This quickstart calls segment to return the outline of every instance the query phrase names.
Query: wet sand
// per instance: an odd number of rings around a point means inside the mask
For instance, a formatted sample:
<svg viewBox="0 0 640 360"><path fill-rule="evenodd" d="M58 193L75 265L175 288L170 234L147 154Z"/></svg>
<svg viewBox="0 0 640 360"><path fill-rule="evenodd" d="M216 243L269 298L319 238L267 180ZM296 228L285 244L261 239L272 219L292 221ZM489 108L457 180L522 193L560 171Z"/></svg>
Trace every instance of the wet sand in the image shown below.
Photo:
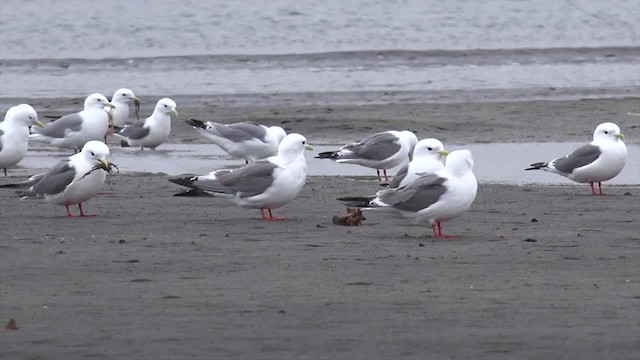
<svg viewBox="0 0 640 360"><path fill-rule="evenodd" d="M3 330L0 336L0 357L9 359L112 358L150 359L197 358L271 359L450 358L600 358L631 359L640 357L639 267L640 241L638 222L640 186L605 186L606 197L592 197L588 186L519 186L482 184L471 211L445 224L445 230L463 237L448 240L432 239L429 227L386 214L368 212L364 227L333 226L331 217L345 210L335 197L373 193L378 187L372 177L310 177L300 197L275 213L291 219L284 222L262 222L258 211L234 207L222 199L173 197L181 189L162 174L118 174L99 196L86 203L85 211L98 217L67 219L63 208L36 201L18 201L12 189L1 191L0 320L16 319L19 331ZM224 122L252 119L285 126L305 134L311 143L341 143L377 130L408 127L418 131L419 137L436 136L458 142L513 141L581 141L591 137L592 127L605 117L620 124L628 143L640 138L637 118L626 114L638 111L638 99L539 102L336 106L298 106L270 105L251 108L205 104L205 99L184 99L180 118L203 117L212 112ZM178 120L172 141L202 142Z"/></svg>

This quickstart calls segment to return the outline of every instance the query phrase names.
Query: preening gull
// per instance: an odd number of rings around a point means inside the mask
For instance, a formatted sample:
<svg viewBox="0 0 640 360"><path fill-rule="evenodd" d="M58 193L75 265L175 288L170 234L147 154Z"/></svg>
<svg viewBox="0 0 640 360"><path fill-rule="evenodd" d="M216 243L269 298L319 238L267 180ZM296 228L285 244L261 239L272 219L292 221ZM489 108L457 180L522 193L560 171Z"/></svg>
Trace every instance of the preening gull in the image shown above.
<svg viewBox="0 0 640 360"><path fill-rule="evenodd" d="M381 180L380 173L382 169L386 180L388 181L387 170L410 160L414 148L418 140L416 136L413 132L405 130L406 131L387 131L374 134L367 137L360 141L342 146L339 150L320 153L315 158L327 158L340 163L356 164L367 167L377 169L378 180Z"/></svg>
<svg viewBox="0 0 640 360"><path fill-rule="evenodd" d="M74 151L82 148L86 142L93 140L103 141L109 126L109 119L108 114L103 107L115 108L103 94L94 93L90 95L85 99L84 106L84 110L80 112L66 115L48 124L42 128L32 128L32 133L29 139L46 141L57 147L74 149Z"/></svg>
<svg viewBox="0 0 640 360"><path fill-rule="evenodd" d="M295 132L286 136L282 141L279 146L277 155L262 160L247 164L239 168L228 170L218 170L206 175L171 179L169 181L192 188L202 190L213 195L225 198L242 207L260 209L263 220L283 220L285 219L273 217L272 210L283 206L296 198L304 186L306 179L306 161L303 154L304 150L314 150L311 146L307 144L305 137ZM268 218L265 214L265 208L270 213Z"/></svg>
<svg viewBox="0 0 640 360"><path fill-rule="evenodd" d="M79 204L80 216L88 216L83 211L82 203L93 197L105 182L106 172L111 168L107 158L109 151L107 145L99 141L90 141L85 144L80 152L59 162L45 173L36 175L21 183L5 185L1 187L20 187L28 189L22 193L23 199L32 197L43 198L48 202L59 205L64 205L67 211L67 217L74 217L70 211L69 205Z"/></svg>
<svg viewBox="0 0 640 360"><path fill-rule="evenodd" d="M157 103L151 116L147 118L144 122L140 122L129 125L123 128L114 135L126 141L129 146L137 147L141 147L142 151L146 147L154 150L168 139L171 129L171 115L178 116L175 102L169 98L162 98Z"/></svg>
<svg viewBox="0 0 640 360"><path fill-rule="evenodd" d="M129 105L133 102L136 108L136 113L139 108L140 104L140 100L135 96L132 90L125 88L121 88L116 91L113 95L111 102L115 107L116 109L104 108L111 113L112 125L119 127L124 127L124 126L132 123L129 119Z"/></svg>
<svg viewBox="0 0 640 360"><path fill-rule="evenodd" d="M622 140L624 136L617 125L610 122L606 122L597 126L593 135L593 141L580 147L570 154L563 157L554 159L548 162L540 162L532 164L526 170L542 170L557 173L579 183L588 183L590 184L593 195L603 195L601 182L612 179L620 173L625 166L627 155L627 150L626 146ZM596 192L593 184L598 182L599 192Z"/></svg>
<svg viewBox="0 0 640 360"><path fill-rule="evenodd" d="M379 191L376 196L339 198L339 200L348 202L347 206L353 206L367 209L392 211L418 222L428 221L431 225L433 233L435 238L446 238L455 237L455 235L447 235L442 233L442 222L458 217L469 209L477 194L477 180L472 171L474 161L469 150L458 150L452 152L448 155L445 167L437 172L420 177L406 186L393 189L387 189Z"/></svg>
<svg viewBox="0 0 640 360"><path fill-rule="evenodd" d="M404 186L414 181L421 176L438 171L444 168L442 157L447 156L449 152L444 149L444 145L439 140L432 138L428 138L419 141L414 148L412 160L407 164L403 165L398 171L389 185L390 189Z"/></svg>
<svg viewBox="0 0 640 360"><path fill-rule="evenodd" d="M5 115L4 121L0 123L0 168L3 168L5 176L7 176L7 168L15 165L23 159L26 155L28 147L29 129L31 125L42 127L44 126L38 119L38 115L33 107L27 104L20 104L9 109Z"/></svg>
<svg viewBox="0 0 640 360"><path fill-rule="evenodd" d="M195 119L191 119L186 122L193 126L197 132L206 137L230 155L234 157L244 159L247 163L272 156L276 154L280 143L286 135L285 130L278 126L274 126L268 127L264 125L251 122L243 122L227 124L223 124L209 121L205 122Z"/></svg>

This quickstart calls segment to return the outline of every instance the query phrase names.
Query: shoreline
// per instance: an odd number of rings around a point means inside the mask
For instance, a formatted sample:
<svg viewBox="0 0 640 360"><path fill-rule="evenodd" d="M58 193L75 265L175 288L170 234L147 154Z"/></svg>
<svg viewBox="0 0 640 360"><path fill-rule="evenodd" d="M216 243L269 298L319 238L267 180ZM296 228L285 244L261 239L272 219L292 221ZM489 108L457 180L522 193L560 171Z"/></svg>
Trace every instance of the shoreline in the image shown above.
<svg viewBox="0 0 640 360"><path fill-rule="evenodd" d="M638 267L640 236L637 232L640 186L605 186L606 196L592 196L588 185L500 185L481 183L470 211L444 224L444 232L462 236L448 240L432 239L430 226L368 210L363 227L333 226L331 218L346 211L337 197L375 194L379 187L373 177L310 176L300 196L273 214L291 218L283 222L262 222L258 210L239 208L222 199L207 197L188 198L172 196L184 190L162 174L120 173L83 207L85 211L98 217L67 219L64 208L39 201L20 201L12 189L0 189L0 234L1 321L16 320L19 331L4 330L2 354L10 358L139 359L189 358L293 359L496 358L552 358L564 353L587 359L632 359L640 357L637 335L640 330ZM303 133L311 144L326 141L345 143L372 132L395 128L418 130L418 137L435 136L447 141L480 143L510 140L588 142L601 118L619 123L628 142L638 144L640 130L637 118L625 114L638 111L638 99L442 104L225 106L204 96L178 101L179 120L174 122L170 141L187 144L206 143L183 119L213 117L221 122L257 121ZM49 98L34 101L40 116L55 112ZM62 99L60 108L77 108L82 99ZM154 100L144 96L140 115L147 116ZM16 180L15 175L0 182Z"/></svg>

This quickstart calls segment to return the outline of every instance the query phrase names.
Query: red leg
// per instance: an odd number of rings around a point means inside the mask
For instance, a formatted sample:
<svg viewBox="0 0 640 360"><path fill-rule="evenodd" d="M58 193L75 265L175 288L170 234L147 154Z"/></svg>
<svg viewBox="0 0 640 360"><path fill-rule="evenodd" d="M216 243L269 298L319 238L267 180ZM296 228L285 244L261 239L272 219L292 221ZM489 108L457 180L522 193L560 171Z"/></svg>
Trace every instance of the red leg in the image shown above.
<svg viewBox="0 0 640 360"><path fill-rule="evenodd" d="M438 237L438 232L436 223L434 223L431 225L432 229L434 238L438 238L439 236Z"/></svg>
<svg viewBox="0 0 640 360"><path fill-rule="evenodd" d="M591 191L592 189L592 195L598 195L595 190L594 186L594 182L592 181L590 181Z"/></svg>
<svg viewBox="0 0 640 360"><path fill-rule="evenodd" d="M274 217L272 213L271 209L268 209L269 215L269 220L272 221L280 221L287 220L287 218L282 218Z"/></svg>
<svg viewBox="0 0 640 360"><path fill-rule="evenodd" d="M262 217L262 220L268 220L268 219L265 215L264 210L265 209L261 208L260 209Z"/></svg>
<svg viewBox="0 0 640 360"><path fill-rule="evenodd" d="M384 169L383 172L384 173L385 181L388 181L389 180L388 177L386 169Z"/></svg>
<svg viewBox="0 0 640 360"><path fill-rule="evenodd" d="M442 227L441 222L437 222L438 234L438 238L454 238L458 237L457 235L445 234L442 233Z"/></svg>
<svg viewBox="0 0 640 360"><path fill-rule="evenodd" d="M376 169L378 180L380 181L382 180L380 174L380 170L378 169Z"/></svg>
<svg viewBox="0 0 640 360"><path fill-rule="evenodd" d="M78 203L78 205L80 212L80 216L83 217L95 217L95 215L90 215L84 214L82 206L82 203Z"/></svg>
<svg viewBox="0 0 640 360"><path fill-rule="evenodd" d="M69 205L70 204L65 204L65 207L67 211L67 216L68 218L72 218L75 216L70 212Z"/></svg>

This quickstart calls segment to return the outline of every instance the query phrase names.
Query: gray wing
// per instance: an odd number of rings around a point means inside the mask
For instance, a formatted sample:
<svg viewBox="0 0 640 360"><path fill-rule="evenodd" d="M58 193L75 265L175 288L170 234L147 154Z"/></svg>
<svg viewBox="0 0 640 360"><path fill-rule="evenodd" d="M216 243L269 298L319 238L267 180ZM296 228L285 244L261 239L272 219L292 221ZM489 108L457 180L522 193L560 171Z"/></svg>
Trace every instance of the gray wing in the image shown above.
<svg viewBox="0 0 640 360"><path fill-rule="evenodd" d="M353 156L348 154L344 156L339 156L342 158L349 158L354 157L375 160L383 160L398 152L401 147L397 142L399 139L391 133L379 133L370 136L357 143L346 145L340 150L350 150L358 156Z"/></svg>
<svg viewBox="0 0 640 360"><path fill-rule="evenodd" d="M278 166L267 161L261 161L248 164L240 168L232 170L223 170L216 173L217 180L208 180L198 181L197 187L203 190L222 193L235 194L244 197L254 196L262 193L274 182L273 172Z"/></svg>
<svg viewBox="0 0 640 360"><path fill-rule="evenodd" d="M239 142L257 139L263 142L265 141L266 131L264 127L258 124L250 122L243 122L239 123L235 123L226 125L215 123L211 123L211 132L227 139L233 142Z"/></svg>
<svg viewBox="0 0 640 360"><path fill-rule="evenodd" d="M76 174L75 169L69 165L69 159L64 159L59 162L46 173L44 175L40 181L33 185L30 189L25 192L24 196L40 196L48 194L57 194L63 192L67 186L73 182Z"/></svg>
<svg viewBox="0 0 640 360"><path fill-rule="evenodd" d="M144 123L134 123L136 124L129 125L123 128L118 134L128 138L134 140L142 139L150 133L150 128L144 126Z"/></svg>
<svg viewBox="0 0 640 360"><path fill-rule="evenodd" d="M593 162L598 159L601 153L599 146L588 144L583 146L582 146L569 155L565 156L565 157L554 160L552 164L557 170L565 173L572 173L574 169L587 165Z"/></svg>
<svg viewBox="0 0 640 360"><path fill-rule="evenodd" d="M71 131L75 132L80 131L82 124L83 120L79 113L75 113L68 115L64 116L48 124L44 128L33 127L31 132L54 138L64 138L67 132Z"/></svg>
<svg viewBox="0 0 640 360"><path fill-rule="evenodd" d="M391 188L398 188L403 179L407 176L408 172L409 164L405 164L398 170L396 174L393 178L389 186Z"/></svg>
<svg viewBox="0 0 640 360"><path fill-rule="evenodd" d="M396 189L386 190L381 193L378 197L384 203L395 208L406 211L417 212L430 206L437 202L440 198L447 190L444 184L447 179L434 174L430 174L421 177L404 187Z"/></svg>

